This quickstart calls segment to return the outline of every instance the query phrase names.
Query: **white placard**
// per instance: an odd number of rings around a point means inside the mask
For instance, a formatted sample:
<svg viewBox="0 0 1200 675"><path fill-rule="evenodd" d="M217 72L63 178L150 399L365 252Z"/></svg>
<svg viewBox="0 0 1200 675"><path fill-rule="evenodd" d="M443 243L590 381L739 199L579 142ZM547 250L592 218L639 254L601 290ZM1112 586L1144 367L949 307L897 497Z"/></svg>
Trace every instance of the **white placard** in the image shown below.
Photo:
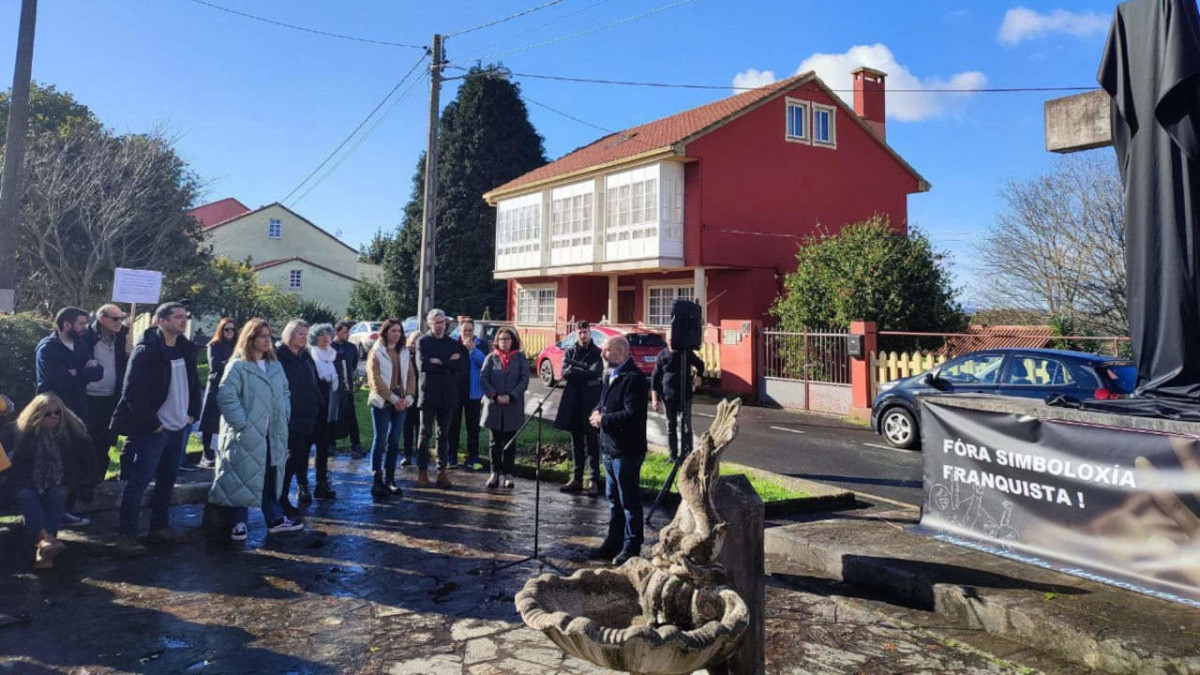
<svg viewBox="0 0 1200 675"><path fill-rule="evenodd" d="M138 303L154 305L158 303L160 298L162 282L162 273L158 271L121 268L116 268L114 280L113 301L123 303Z"/></svg>

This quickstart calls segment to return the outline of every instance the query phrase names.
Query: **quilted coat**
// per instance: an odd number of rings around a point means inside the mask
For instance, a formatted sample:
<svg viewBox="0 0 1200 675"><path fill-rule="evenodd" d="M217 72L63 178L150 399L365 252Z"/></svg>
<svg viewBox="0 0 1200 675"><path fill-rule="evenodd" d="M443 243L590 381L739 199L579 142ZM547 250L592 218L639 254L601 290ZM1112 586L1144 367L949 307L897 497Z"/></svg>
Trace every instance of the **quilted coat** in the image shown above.
<svg viewBox="0 0 1200 675"><path fill-rule="evenodd" d="M209 502L218 505L236 507L257 507L261 505L268 450L277 488L282 489L284 465L287 458L288 424L290 413L290 392L283 368L277 361L266 361L267 371L262 373L257 364L235 355L228 365L217 393L217 400L221 413L220 434L213 485L209 494Z"/></svg>
<svg viewBox="0 0 1200 675"><path fill-rule="evenodd" d="M480 384L484 394L483 413L483 426L489 429L516 431L525 420L524 397L529 383L530 369L527 358L523 352L518 352L513 355L508 370L503 370L498 356L494 353L487 356L480 372ZM512 400L506 405L500 405L494 400L498 394L508 394Z"/></svg>

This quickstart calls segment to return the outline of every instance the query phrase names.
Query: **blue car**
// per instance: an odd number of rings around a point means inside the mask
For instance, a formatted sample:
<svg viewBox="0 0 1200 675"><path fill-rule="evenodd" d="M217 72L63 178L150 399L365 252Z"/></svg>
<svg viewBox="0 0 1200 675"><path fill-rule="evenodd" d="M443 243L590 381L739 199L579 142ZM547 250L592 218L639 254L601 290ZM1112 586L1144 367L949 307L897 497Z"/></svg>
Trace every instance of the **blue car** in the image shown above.
<svg viewBox="0 0 1200 675"><path fill-rule="evenodd" d="M1061 395L1080 400L1105 400L1129 396L1136 386L1137 370L1130 361L1100 355L1063 350L1003 348L973 352L948 361L922 374L881 384L872 409L872 429L883 437L890 446L902 449L916 448L920 442L919 418L916 396L923 394L944 394L965 393L1016 396L1044 400L1051 396Z"/></svg>

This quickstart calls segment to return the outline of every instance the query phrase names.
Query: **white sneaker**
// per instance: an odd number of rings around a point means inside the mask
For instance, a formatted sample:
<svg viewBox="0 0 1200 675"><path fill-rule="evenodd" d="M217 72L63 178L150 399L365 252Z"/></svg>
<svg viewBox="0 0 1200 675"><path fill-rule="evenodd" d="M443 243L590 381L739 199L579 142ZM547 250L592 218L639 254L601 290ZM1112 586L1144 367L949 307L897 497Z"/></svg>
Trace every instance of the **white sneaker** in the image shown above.
<svg viewBox="0 0 1200 675"><path fill-rule="evenodd" d="M505 489L513 489L516 485L510 476L505 476L503 479L502 484Z"/></svg>
<svg viewBox="0 0 1200 675"><path fill-rule="evenodd" d="M500 476L496 473L491 473L485 485L485 487L489 489L493 489L499 486L500 480Z"/></svg>
<svg viewBox="0 0 1200 675"><path fill-rule="evenodd" d="M304 523L295 521L285 516L282 520L268 527L268 533L283 533L300 531L304 529Z"/></svg>
<svg viewBox="0 0 1200 675"><path fill-rule="evenodd" d="M234 541L245 541L248 536L248 529L246 523L237 523L232 529L230 537Z"/></svg>

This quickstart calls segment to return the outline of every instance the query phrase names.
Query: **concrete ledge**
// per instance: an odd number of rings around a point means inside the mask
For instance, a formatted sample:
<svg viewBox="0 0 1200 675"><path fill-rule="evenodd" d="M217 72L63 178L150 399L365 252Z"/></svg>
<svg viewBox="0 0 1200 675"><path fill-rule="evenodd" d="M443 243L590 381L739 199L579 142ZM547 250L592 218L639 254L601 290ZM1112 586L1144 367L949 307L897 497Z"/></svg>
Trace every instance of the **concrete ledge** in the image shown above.
<svg viewBox="0 0 1200 675"><path fill-rule="evenodd" d="M913 523L913 514L896 512L876 519L830 519L767 529L765 547L769 559L775 557L816 570L833 578L880 591L896 602L941 614L960 626L1002 636L1039 649L1084 666L1112 673L1200 673L1200 613L1190 608L920 536L906 531L903 526Z"/></svg>

